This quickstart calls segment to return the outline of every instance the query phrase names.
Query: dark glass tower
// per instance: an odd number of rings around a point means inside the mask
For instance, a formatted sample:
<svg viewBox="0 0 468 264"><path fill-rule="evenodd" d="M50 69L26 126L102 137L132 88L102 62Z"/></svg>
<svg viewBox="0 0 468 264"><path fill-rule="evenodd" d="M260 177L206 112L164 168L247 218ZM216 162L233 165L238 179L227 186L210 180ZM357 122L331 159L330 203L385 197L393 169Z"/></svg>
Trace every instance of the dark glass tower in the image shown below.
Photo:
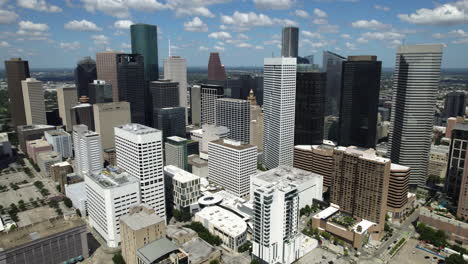
<svg viewBox="0 0 468 264"><path fill-rule="evenodd" d="M323 51L323 71L327 73L326 103L326 107L325 109L326 115L336 115L339 113L340 95L341 85L342 63L347 59L339 55L328 51Z"/></svg>
<svg viewBox="0 0 468 264"><path fill-rule="evenodd" d="M136 54L117 54L117 76L119 101L125 101L130 103L131 115L131 119L132 123L145 124L151 124L151 112L147 112L148 107L147 103L152 101L146 99L149 98L148 85L144 78L144 61L143 56Z"/></svg>
<svg viewBox="0 0 468 264"><path fill-rule="evenodd" d="M90 57L85 57L78 62L74 72L75 76L75 84L77 88L78 98L82 96L89 96L89 83L91 83L97 79L96 62Z"/></svg>
<svg viewBox="0 0 468 264"><path fill-rule="evenodd" d="M284 27L282 31L282 57L298 57L298 48L299 34L299 30L297 27L293 27L289 26L290 27Z"/></svg>
<svg viewBox="0 0 468 264"><path fill-rule="evenodd" d="M12 119L12 122L15 128L21 125L26 125L26 116L25 112L23 94L21 81L26 79L30 77L28 61L21 60L21 58L13 58L5 62L6 77L8 86L8 95L10 99L10 111Z"/></svg>
<svg viewBox="0 0 468 264"><path fill-rule="evenodd" d="M348 146L352 145L367 148L375 148L376 142L377 119L379 98L381 69L381 61L377 61L377 56L349 56L347 61L343 62L341 97L340 109L339 132L339 146Z"/></svg>
<svg viewBox="0 0 468 264"><path fill-rule="evenodd" d="M162 131L164 140L168 137L173 136L186 137L185 122L185 107L168 107L166 108L154 108L154 114L153 118L154 122L153 127L158 129Z"/></svg>
<svg viewBox="0 0 468 264"><path fill-rule="evenodd" d="M130 26L131 34L131 38L132 54L139 54L143 56L145 68L144 69L145 80L150 81L159 80L158 56L157 35L157 26L153 25L143 24L135 24Z"/></svg>
<svg viewBox="0 0 468 264"><path fill-rule="evenodd" d="M179 82L173 82L169 80L160 80L158 81L154 81L150 82L150 91L152 99L152 105L153 109L158 108L175 107L179 106Z"/></svg>
<svg viewBox="0 0 468 264"><path fill-rule="evenodd" d="M294 138L295 145L321 145L323 141L324 128L325 93L327 77L326 73L314 72L297 72L296 87L295 127Z"/></svg>
<svg viewBox="0 0 468 264"><path fill-rule="evenodd" d="M466 103L466 97L465 92L451 92L447 94L444 107L445 117L451 117L464 116Z"/></svg>

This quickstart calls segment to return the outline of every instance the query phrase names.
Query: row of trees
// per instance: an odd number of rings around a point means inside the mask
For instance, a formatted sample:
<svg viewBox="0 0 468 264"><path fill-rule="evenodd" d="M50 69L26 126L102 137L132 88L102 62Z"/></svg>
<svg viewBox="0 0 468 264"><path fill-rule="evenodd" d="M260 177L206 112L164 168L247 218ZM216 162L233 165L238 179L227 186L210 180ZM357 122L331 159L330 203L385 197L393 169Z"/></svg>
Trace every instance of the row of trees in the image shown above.
<svg viewBox="0 0 468 264"><path fill-rule="evenodd" d="M191 223L183 226L189 228L197 232L198 236L204 240L208 243L212 245L218 246L222 244L222 239L218 236L213 235L199 222L193 222Z"/></svg>

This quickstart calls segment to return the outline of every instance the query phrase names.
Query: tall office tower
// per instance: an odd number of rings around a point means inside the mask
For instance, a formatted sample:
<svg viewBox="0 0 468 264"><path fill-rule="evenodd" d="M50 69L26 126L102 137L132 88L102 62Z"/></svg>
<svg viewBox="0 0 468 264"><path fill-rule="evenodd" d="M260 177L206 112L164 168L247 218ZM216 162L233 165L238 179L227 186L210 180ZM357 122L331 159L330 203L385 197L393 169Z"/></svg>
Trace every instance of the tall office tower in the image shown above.
<svg viewBox="0 0 468 264"><path fill-rule="evenodd" d="M102 52L96 53L96 62L97 78L94 79L103 80L112 86L112 97L114 102L119 102L119 85L117 75L118 77L117 64L117 56L122 52L111 51Z"/></svg>
<svg viewBox="0 0 468 264"><path fill-rule="evenodd" d="M78 61L77 65L74 71L75 83L77 90L78 97L85 96L89 96L89 90L88 92L89 87L88 85L97 79L96 61L95 61L90 57L84 57L82 60Z"/></svg>
<svg viewBox="0 0 468 264"><path fill-rule="evenodd" d="M378 106L379 102L380 81L381 71L381 61L377 61L377 56L349 56L347 61L344 61L342 65L343 70L340 108L340 115L338 139L338 145L343 146L355 146L367 148L375 148L376 143Z"/></svg>
<svg viewBox="0 0 468 264"><path fill-rule="evenodd" d="M132 53L142 55L144 59L144 79L147 81L154 81L159 79L158 53L157 36L157 26L153 25L143 24L135 24L130 26L131 35L131 39Z"/></svg>
<svg viewBox="0 0 468 264"><path fill-rule="evenodd" d="M95 124L93 111L93 107L92 105L88 103L89 98L87 97L82 97L79 99L80 103L74 106L70 109L71 117L71 122L73 126L76 125L83 124L87 126L90 130L95 131Z"/></svg>
<svg viewBox="0 0 468 264"><path fill-rule="evenodd" d="M465 191L460 187L465 187L461 185L463 178L465 167L464 163L467 156L468 156L465 150L468 148L468 121L460 120L454 127L451 134L451 141L448 160L448 167L445 179L445 190L448 196L456 203L459 199L459 194Z"/></svg>
<svg viewBox="0 0 468 264"><path fill-rule="evenodd" d="M224 97L224 91L223 86L219 85L202 84L201 87L201 124L216 124L216 99Z"/></svg>
<svg viewBox="0 0 468 264"><path fill-rule="evenodd" d="M185 59L178 56L171 56L164 60L164 78L178 83L179 85L178 90L179 88L179 106L186 107L188 106L187 101L187 68Z"/></svg>
<svg viewBox="0 0 468 264"><path fill-rule="evenodd" d="M162 131L162 135L164 140L168 137L172 136L176 136L185 137L186 133L185 116L185 107L167 107L165 108L155 108L153 116L153 127Z"/></svg>
<svg viewBox="0 0 468 264"><path fill-rule="evenodd" d="M131 118L133 123L144 124L148 124L151 119L151 115L147 112L151 105L151 98L149 98L148 86L144 78L144 57L138 54L119 54L117 57L117 75L119 94L119 101L125 101L130 103L131 111Z"/></svg>
<svg viewBox="0 0 468 264"><path fill-rule="evenodd" d="M297 72L296 87L295 125L294 142L295 145L313 145L322 144L323 138L324 117L325 105L325 100L326 79L327 81L326 73L314 72Z"/></svg>
<svg viewBox="0 0 468 264"><path fill-rule="evenodd" d="M296 86L296 58L265 58L264 63L264 114L265 112L263 145L264 149L264 163L268 169L272 169L282 165L293 166L294 134L295 112Z"/></svg>
<svg viewBox="0 0 468 264"><path fill-rule="evenodd" d="M252 253L254 257L260 259L262 263L283 263L288 264L292 263L298 258L301 242L298 234L299 214L299 198L297 186L278 182L258 187L253 190L253 213L254 217L252 218L253 226L252 235L253 233Z"/></svg>
<svg viewBox="0 0 468 264"><path fill-rule="evenodd" d="M109 168L102 171L98 171L91 173L86 173L84 177L86 188L87 206L89 225L100 234L105 241L108 247L119 247L121 240L120 234L121 229L120 222L120 217L126 215L131 207L139 204L140 200L139 183L138 179L117 168Z"/></svg>
<svg viewBox="0 0 468 264"><path fill-rule="evenodd" d="M465 149L465 156L463 174L461 175L462 179L461 181L459 197L457 207L457 217L467 219L468 217L468 155L466 155L468 151L468 144L465 143L466 145Z"/></svg>
<svg viewBox="0 0 468 264"><path fill-rule="evenodd" d="M73 128L73 143L75 154L75 172L82 176L86 173L90 173L102 170L103 165L101 145L101 139L99 134L93 131L90 131L86 125L74 125Z"/></svg>
<svg viewBox="0 0 468 264"><path fill-rule="evenodd" d="M66 86L57 88L57 99L59 110L59 115L62 120L62 123L65 127L66 131L72 131L72 124L71 109L74 105L78 104L77 92L76 87L72 86Z"/></svg>
<svg viewBox="0 0 468 264"><path fill-rule="evenodd" d="M12 58L12 59L5 61L5 66L6 76L8 87L8 94L10 101L10 111L12 119L12 122L15 128L21 125L26 125L26 116L24 107L24 103L22 86L21 81L26 79L30 77L28 61L25 61L20 58Z"/></svg>
<svg viewBox="0 0 468 264"><path fill-rule="evenodd" d="M52 145L54 151L60 154L61 158L65 158L66 159L71 158L73 157L73 153L72 140L71 135L62 129L58 129L60 130L56 130L46 131L44 133L45 139L46 139L48 143Z"/></svg>
<svg viewBox="0 0 468 264"><path fill-rule="evenodd" d="M45 109L44 94L44 89L41 81L39 81L34 78L29 78L21 81L23 93L24 109L26 117L26 125L41 124L47 124Z"/></svg>
<svg viewBox="0 0 468 264"><path fill-rule="evenodd" d="M166 137L165 148L165 165L173 165L184 170L188 170L188 166L187 139L180 137L176 136Z"/></svg>
<svg viewBox="0 0 468 264"><path fill-rule="evenodd" d="M193 85L191 88L190 96L190 100L191 116L192 124L196 127L201 127L201 86L197 85Z"/></svg>
<svg viewBox="0 0 468 264"><path fill-rule="evenodd" d="M397 49L393 89L394 93L392 102L391 121L391 125L389 133L388 155L393 162L402 165L411 167L410 185L415 185L424 186L426 182L434 115L434 106L436 102L436 96L438 89L443 46L439 44L433 45L419 45L401 46Z"/></svg>
<svg viewBox="0 0 468 264"><path fill-rule="evenodd" d="M332 52L328 51L323 51L323 71L327 73L327 83L326 96L327 100L325 109L326 115L336 115L339 113L340 101L341 81L342 75L342 64L346 59L346 58Z"/></svg>
<svg viewBox="0 0 468 264"><path fill-rule="evenodd" d="M249 144L250 140L250 103L246 100L226 98L221 98L216 100L216 126L224 126L230 129L228 138L233 140L242 142L242 144Z"/></svg>
<svg viewBox="0 0 468 264"><path fill-rule="evenodd" d="M152 99L152 105L153 109L158 108L175 107L179 106L179 83L168 80L159 80L157 81L150 81L149 87Z"/></svg>
<svg viewBox="0 0 468 264"><path fill-rule="evenodd" d="M298 56L298 51L299 33L299 29L298 27L288 26L289 27L284 27L282 30L282 57L292 57L297 58Z"/></svg>
<svg viewBox="0 0 468 264"><path fill-rule="evenodd" d="M224 66L221 63L220 57L218 52L211 52L210 55L208 65L208 80L221 81L225 81L227 78Z"/></svg>
<svg viewBox="0 0 468 264"><path fill-rule="evenodd" d="M445 100L444 109L445 117L449 118L450 117L465 116L466 96L465 92L461 91L455 91L447 94Z"/></svg>
<svg viewBox="0 0 468 264"><path fill-rule="evenodd" d="M315 173L323 176L323 186L330 188L333 183L334 165L334 161L333 152L334 146L328 145L298 145L294 147L294 167L297 168Z"/></svg>
<svg viewBox="0 0 468 264"><path fill-rule="evenodd" d="M27 149L26 142L29 141L39 139L40 139L44 136L44 132L50 130L55 130L56 128L57 127L46 125L25 125L21 126L17 127L18 140L18 144L19 148L23 153L27 153Z"/></svg>
<svg viewBox="0 0 468 264"><path fill-rule="evenodd" d="M155 214L155 210L146 205L142 204L143 205L134 206L130 208L128 214L121 216L120 221L122 256L127 264L138 264L137 255L138 250L150 242L160 239L166 235L166 220Z"/></svg>
<svg viewBox="0 0 468 264"><path fill-rule="evenodd" d="M89 98L89 103L93 104L100 103L106 103L111 102L113 101L112 94L112 85L103 80L94 80L93 82L89 84L88 96Z"/></svg>
<svg viewBox="0 0 468 264"><path fill-rule="evenodd" d="M263 106L264 96L264 84L263 80L264 80L263 76L255 76L254 78L255 88L254 92L256 97L257 102L259 106Z"/></svg>
<svg viewBox="0 0 468 264"><path fill-rule="evenodd" d="M117 166L123 169L133 176L139 179L140 183L141 202L147 204L153 208L160 217L165 218L165 203L164 186L163 163L163 157L162 134L159 130L138 124L131 123L121 126L115 127L115 144L117 160Z"/></svg>
<svg viewBox="0 0 468 264"><path fill-rule="evenodd" d="M376 223L377 227L376 232L376 236L381 237L385 222L391 163L389 159L377 157L374 149L360 149L354 147L338 147L334 149L334 154L335 170L333 182L331 189L331 196L330 201L335 204L339 205L341 210L354 216Z"/></svg>
<svg viewBox="0 0 468 264"><path fill-rule="evenodd" d="M408 209L407 205L408 205L409 180L411 169L408 167L392 163L391 165L390 172L389 187L387 201L387 212L391 218L395 219L399 219L405 216Z"/></svg>
<svg viewBox="0 0 468 264"><path fill-rule="evenodd" d="M128 102L113 102L111 103L101 103L93 105L93 111L95 128L96 132L101 135L102 146L102 150L107 150L115 148L115 144L114 127L130 123L131 122L130 105Z"/></svg>
<svg viewBox="0 0 468 264"><path fill-rule="evenodd" d="M220 186L229 192L239 197L245 197L249 195L250 189L250 178L256 174L257 166L257 147L252 145L240 143L242 142L226 139L220 139L208 143L208 152L209 158L208 162L209 180Z"/></svg>
<svg viewBox="0 0 468 264"><path fill-rule="evenodd" d="M263 145L264 123L264 114L261 107L257 103L256 98L252 90L251 90L248 98L247 99L250 103L250 117L251 115L250 124L250 135L249 140L250 144L257 146L259 152L263 152Z"/></svg>

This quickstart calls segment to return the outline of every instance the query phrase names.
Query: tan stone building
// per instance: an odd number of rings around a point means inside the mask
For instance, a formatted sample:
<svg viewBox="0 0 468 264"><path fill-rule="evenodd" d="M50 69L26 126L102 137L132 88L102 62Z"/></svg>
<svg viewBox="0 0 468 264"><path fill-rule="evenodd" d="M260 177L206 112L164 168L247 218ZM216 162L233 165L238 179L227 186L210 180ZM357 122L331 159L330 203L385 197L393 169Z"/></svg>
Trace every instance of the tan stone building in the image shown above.
<svg viewBox="0 0 468 264"><path fill-rule="evenodd" d="M294 149L294 162L293 166L297 168L312 172L323 176L323 186L328 188L332 185L334 169L333 146L329 145L297 145Z"/></svg>
<svg viewBox="0 0 468 264"><path fill-rule="evenodd" d="M393 221L399 220L404 217L411 207L412 202L415 200L415 194L409 193L409 180L411 169L408 167L392 163L391 168L387 201L387 212Z"/></svg>
<svg viewBox="0 0 468 264"><path fill-rule="evenodd" d="M93 105L94 119L95 131L101 135L102 150L106 150L111 148L115 148L115 142L114 127L130 123L131 122L130 109L130 104L127 102L115 102L111 103L99 103Z"/></svg>
<svg viewBox="0 0 468 264"><path fill-rule="evenodd" d="M69 162L65 161L66 162L61 162L53 164L50 168L50 175L53 180L54 181L58 183L59 183L60 188L60 192L64 193L65 191L65 184L68 184L67 179L67 174L71 173L73 172L73 168Z"/></svg>
<svg viewBox="0 0 468 264"><path fill-rule="evenodd" d="M73 86L69 86L65 87L61 87L57 88L57 99L59 111L59 115L62 120L62 124L66 126L66 131L72 131L72 125L71 108L77 104L78 104L77 91L75 87Z"/></svg>
<svg viewBox="0 0 468 264"><path fill-rule="evenodd" d="M158 216L152 208L143 204L142 205L131 207L128 214L120 217L122 256L127 264L138 264L136 254L138 249L153 241L154 241L166 236L166 224L164 219Z"/></svg>
<svg viewBox="0 0 468 264"><path fill-rule="evenodd" d="M335 170L330 199L332 203L339 205L341 211L347 213L356 218L364 219L376 223L378 227L373 233L379 237L382 235L385 221L390 174L391 163L389 159L378 157L373 149L363 149L352 146L353 147L338 147L334 149L334 154Z"/></svg>
<svg viewBox="0 0 468 264"><path fill-rule="evenodd" d="M252 90L251 90L247 99L250 101L250 116L251 120L250 121L250 144L257 146L259 152L263 152L263 144L264 122L264 114L261 107L257 105L256 98Z"/></svg>

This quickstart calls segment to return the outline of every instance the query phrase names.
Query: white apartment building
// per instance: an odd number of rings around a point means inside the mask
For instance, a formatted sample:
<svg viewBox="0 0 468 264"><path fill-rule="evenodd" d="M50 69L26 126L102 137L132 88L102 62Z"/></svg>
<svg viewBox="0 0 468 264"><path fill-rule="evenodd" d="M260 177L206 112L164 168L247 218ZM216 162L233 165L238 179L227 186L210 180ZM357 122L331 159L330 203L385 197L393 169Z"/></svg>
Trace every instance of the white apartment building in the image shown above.
<svg viewBox="0 0 468 264"><path fill-rule="evenodd" d="M299 208L303 208L307 205L311 206L314 199L319 200L323 200L323 176L315 173L292 167L284 166L279 166L277 168L260 173L251 179L251 198L257 188L271 184L274 184L280 182L289 185L296 186L297 191L299 198Z"/></svg>
<svg viewBox="0 0 468 264"><path fill-rule="evenodd" d="M65 158L65 159L73 157L73 154L72 139L70 134L62 129L58 129L60 130L55 130L45 131L44 134L45 138L48 143L52 145L53 149L61 155L61 158Z"/></svg>
<svg viewBox="0 0 468 264"><path fill-rule="evenodd" d="M102 170L103 162L101 148L101 142L100 135L93 131L89 131L86 125L81 124L73 126L73 138L75 154L75 172L79 175L83 176L84 173L90 173Z"/></svg>
<svg viewBox="0 0 468 264"><path fill-rule="evenodd" d="M195 221L202 223L204 227L208 229L210 233L220 237L222 241L222 245L229 250L237 251L238 247L245 243L247 236L247 225L245 221L240 217L234 213L230 211L219 206L211 206L203 208L200 212L195 213Z"/></svg>
<svg viewBox="0 0 468 264"><path fill-rule="evenodd" d="M87 209L89 217L89 225L99 233L106 241L108 247L118 247L120 244L120 217L128 213L129 208L140 203L139 183L138 179L119 169L115 168L110 168L96 173L85 174L85 178L87 202Z"/></svg>
<svg viewBox="0 0 468 264"><path fill-rule="evenodd" d="M254 188L252 200L253 206L253 219L252 217L253 228L252 232L253 236L253 249L252 253L254 257L260 259L266 263L274 263L291 264L300 257L301 251L301 239L298 232L299 216L299 198L297 186L282 182L276 182Z"/></svg>
<svg viewBox="0 0 468 264"><path fill-rule="evenodd" d="M173 165L184 170L188 170L187 144L187 140L184 138L176 136L166 137L165 148L165 165Z"/></svg>
<svg viewBox="0 0 468 264"><path fill-rule="evenodd" d="M227 138L242 142L244 144L249 144L250 138L250 102L246 100L237 99L229 98L221 98L216 100L216 125L221 126L226 126L229 130L229 134Z"/></svg>
<svg viewBox="0 0 468 264"><path fill-rule="evenodd" d="M264 163L268 169L272 169L281 165L292 166L293 162L294 136L295 114L296 82L296 58L288 58L283 57L279 58L264 58L264 136L263 140L264 156Z"/></svg>
<svg viewBox="0 0 468 264"><path fill-rule="evenodd" d="M242 144L241 142L227 139L220 139L208 143L208 153L209 157L208 162L208 175L209 180L235 195L241 197L245 197L249 195L250 191L250 181L257 171L257 147L249 144Z"/></svg>
<svg viewBox="0 0 468 264"><path fill-rule="evenodd" d="M167 188L166 193L167 195L166 199L171 202L169 203L171 207L178 210L182 210L188 208L192 212L198 209L198 205L197 203L198 199L201 195L200 186L200 177L193 174L182 169L172 165L164 166L165 181L166 187Z"/></svg>
<svg viewBox="0 0 468 264"><path fill-rule="evenodd" d="M41 124L47 124L46 114L45 110L44 93L44 89L42 85L42 82L33 78L29 78L21 81L23 94L24 106L25 113L26 117L26 125Z"/></svg>
<svg viewBox="0 0 468 264"><path fill-rule="evenodd" d="M152 207L160 217L165 218L165 201L164 184L163 161L162 136L162 131L135 123L131 123L115 127L115 140L116 158L117 166L123 169L140 181L140 190L142 202Z"/></svg>

